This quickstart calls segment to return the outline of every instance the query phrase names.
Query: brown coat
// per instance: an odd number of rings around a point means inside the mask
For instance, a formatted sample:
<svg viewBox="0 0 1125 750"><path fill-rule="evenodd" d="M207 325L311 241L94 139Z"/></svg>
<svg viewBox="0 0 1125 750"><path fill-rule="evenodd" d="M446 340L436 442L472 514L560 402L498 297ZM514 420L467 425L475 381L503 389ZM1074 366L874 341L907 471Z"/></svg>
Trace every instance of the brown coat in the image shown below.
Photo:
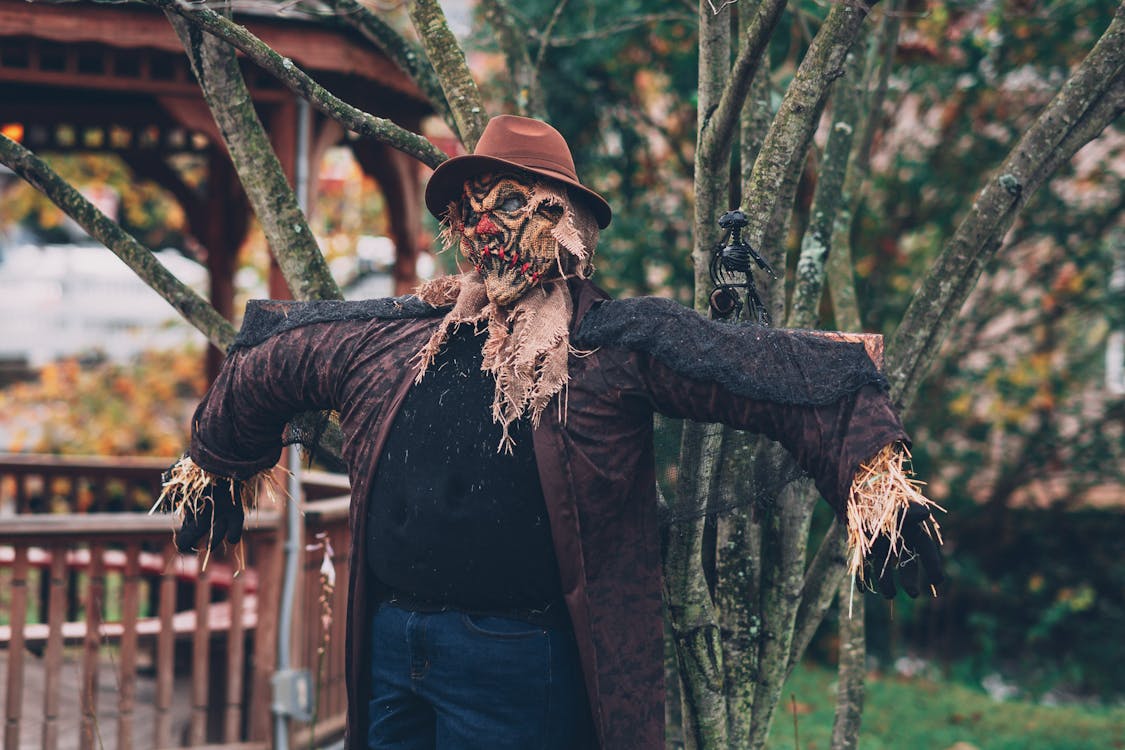
<svg viewBox="0 0 1125 750"><path fill-rule="evenodd" d="M830 504L840 511L856 468L886 444L907 438L883 390L866 385L843 399L821 406L786 406L736 395L715 382L687 377L652 356L622 348L602 347L589 356L571 357L565 419L560 421L557 405L548 406L534 435L534 448L565 594L579 647L591 707L601 747L610 750L664 748L664 692L661 581L653 447L653 412L700 421L720 422L778 439L811 475ZM362 697L369 661L366 633L371 599L365 578L365 503L387 433L415 375L411 358L427 341L440 317L410 317L393 319L347 319L314 323L283 331L233 353L197 411L191 457L205 469L219 475L245 478L277 462L283 425L296 412L317 409L339 410L353 493L351 570L347 640L350 750L365 747L366 704ZM572 284L576 325L603 294L587 281Z"/></svg>

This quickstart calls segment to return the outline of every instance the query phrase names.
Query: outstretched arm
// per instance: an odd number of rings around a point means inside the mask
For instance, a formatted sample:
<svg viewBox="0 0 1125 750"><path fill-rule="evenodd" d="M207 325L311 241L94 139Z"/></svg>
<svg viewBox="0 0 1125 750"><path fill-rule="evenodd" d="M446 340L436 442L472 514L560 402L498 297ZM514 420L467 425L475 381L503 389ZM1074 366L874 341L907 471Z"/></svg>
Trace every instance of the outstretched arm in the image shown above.
<svg viewBox="0 0 1125 750"><path fill-rule="evenodd" d="M221 540L239 541L245 507L253 506L260 491L271 485L269 472L280 456L286 422L300 412L338 408L339 383L346 373L351 354L362 331L362 324L351 321L310 325L283 331L258 342L235 344L219 374L192 417L191 451L169 470L159 505L180 517L177 545L185 552L201 544L210 547Z"/></svg>
<svg viewBox="0 0 1125 750"><path fill-rule="evenodd" d="M580 348L617 347L631 352L625 388L650 400L656 410L668 415L705 422L717 422L768 436L790 452L849 529L852 572L860 572L865 560L875 560L874 577L885 595L895 593L889 560L920 554L925 565L922 581L931 585L942 578L928 502L903 468L908 438L886 389L886 384L862 346L810 333L713 322L669 300L645 298L597 305L584 318L575 342ZM910 594L916 587L903 583Z"/></svg>

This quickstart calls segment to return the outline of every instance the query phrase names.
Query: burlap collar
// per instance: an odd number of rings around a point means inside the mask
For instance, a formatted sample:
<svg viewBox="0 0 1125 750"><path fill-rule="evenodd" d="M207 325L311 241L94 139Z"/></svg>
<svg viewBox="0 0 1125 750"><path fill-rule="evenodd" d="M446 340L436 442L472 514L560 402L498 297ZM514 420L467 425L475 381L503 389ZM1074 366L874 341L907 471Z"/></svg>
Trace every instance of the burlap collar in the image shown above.
<svg viewBox="0 0 1125 750"><path fill-rule="evenodd" d="M510 306L500 307L488 301L483 284L475 273L442 277L422 285L416 293L419 298L435 307L453 303L453 307L415 358L418 368L417 382L421 380L453 330L460 325L486 323L488 337L483 346L482 370L494 376L496 384L492 419L502 427L503 434L498 450L511 451L513 443L508 426L528 413L533 425L537 427L543 411L554 396L565 390L568 379L569 327L572 314L572 301L565 279L551 280L533 288Z"/></svg>

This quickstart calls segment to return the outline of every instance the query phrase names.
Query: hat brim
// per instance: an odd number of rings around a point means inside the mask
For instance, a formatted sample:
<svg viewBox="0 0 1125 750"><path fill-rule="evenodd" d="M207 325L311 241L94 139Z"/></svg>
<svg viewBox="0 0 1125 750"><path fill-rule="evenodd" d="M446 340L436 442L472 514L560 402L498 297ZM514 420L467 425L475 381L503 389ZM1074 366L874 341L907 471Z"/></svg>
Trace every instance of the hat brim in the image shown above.
<svg viewBox="0 0 1125 750"><path fill-rule="evenodd" d="M469 154L448 159L436 168L430 178L425 191L425 203L430 213L440 220L444 217L450 203L460 199L462 189L467 179L488 171L511 169L541 175L565 184L577 190L592 211L600 229L605 229L611 221L612 213L610 206L601 196L564 174L550 169L528 167L515 162L483 155Z"/></svg>

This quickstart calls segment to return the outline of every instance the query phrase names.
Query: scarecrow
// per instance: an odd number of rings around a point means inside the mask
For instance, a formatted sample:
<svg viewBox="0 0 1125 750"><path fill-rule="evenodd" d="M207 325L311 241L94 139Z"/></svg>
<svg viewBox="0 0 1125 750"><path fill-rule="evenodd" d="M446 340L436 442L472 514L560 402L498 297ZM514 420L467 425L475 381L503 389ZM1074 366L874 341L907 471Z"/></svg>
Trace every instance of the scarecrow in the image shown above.
<svg viewBox="0 0 1125 750"><path fill-rule="evenodd" d="M895 595L893 572L902 558L916 561L903 584L909 593L942 579L930 507L901 469L907 437L879 374L860 345L808 333L711 321L667 299L611 300L589 281L598 234L612 218L607 201L579 182L568 146L558 131L539 121L503 115L490 121L473 154L450 159L434 171L425 202L473 270L427 283L414 296L358 302L253 302L219 376L195 413L190 453L175 466L164 493L183 517L176 541L185 550L239 539L243 516L281 452L286 422L301 411L338 412L352 489L348 636L348 748L663 748L664 700L662 608L652 413L727 425L764 434L790 451L849 530L854 569L876 552L876 578L883 594Z"/></svg>

